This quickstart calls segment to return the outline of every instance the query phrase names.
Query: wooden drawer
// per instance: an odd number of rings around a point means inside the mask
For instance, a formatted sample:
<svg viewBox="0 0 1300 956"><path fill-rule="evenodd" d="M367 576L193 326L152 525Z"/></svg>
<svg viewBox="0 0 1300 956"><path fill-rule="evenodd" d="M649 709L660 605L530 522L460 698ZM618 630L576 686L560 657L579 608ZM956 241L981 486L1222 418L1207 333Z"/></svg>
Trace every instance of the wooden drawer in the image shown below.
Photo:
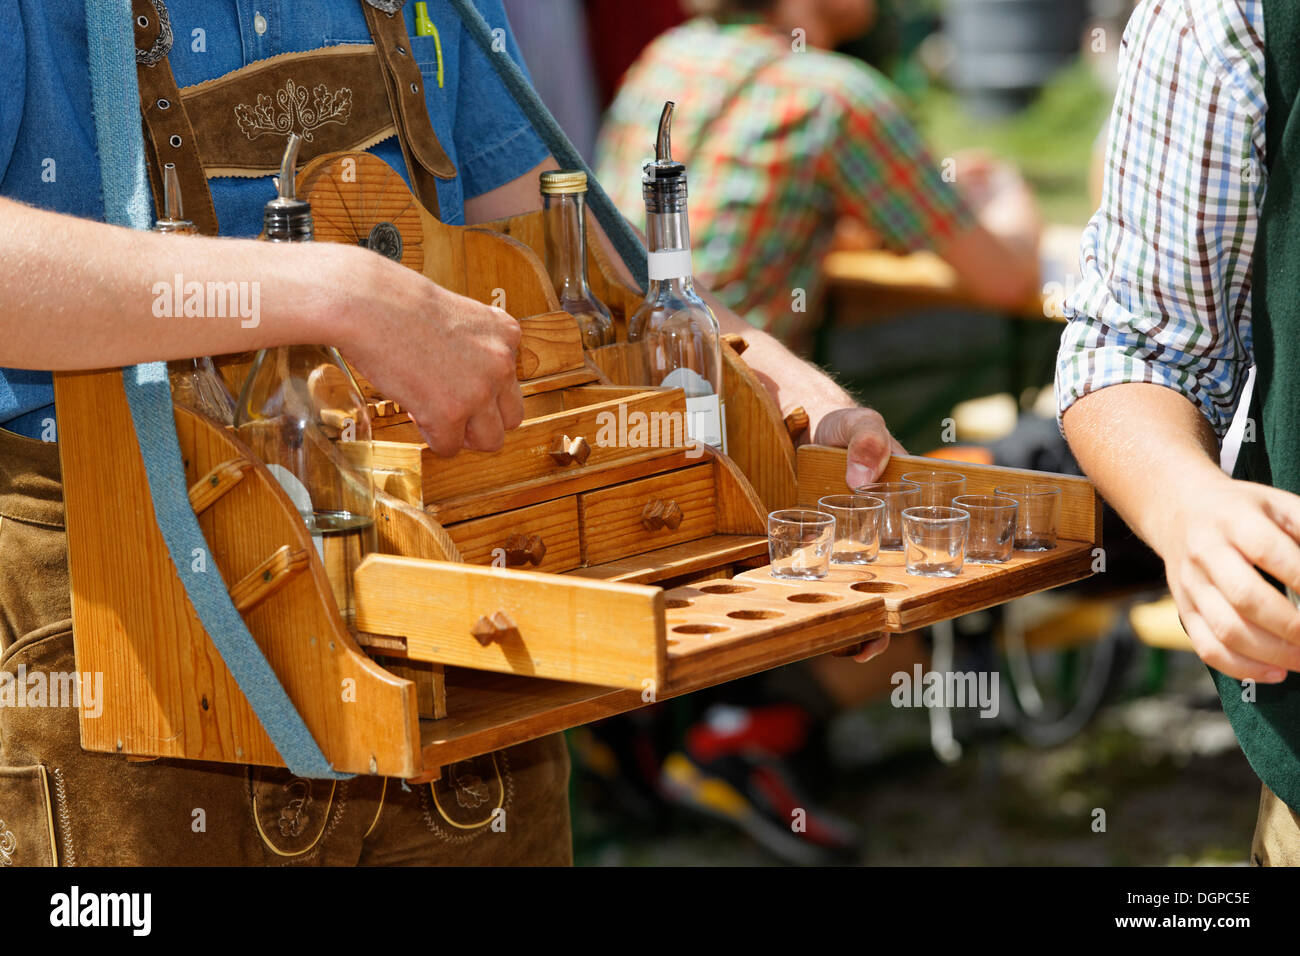
<svg viewBox="0 0 1300 956"><path fill-rule="evenodd" d="M596 471L641 456L654 449L682 442L681 428L685 420L685 402L681 390L667 389L634 394L526 420L518 428L506 433L503 448L493 453L463 451L450 460L439 460L425 449L423 467L423 500L427 505L454 498L503 488L541 479L545 480ZM572 442L580 438L585 446L577 459L566 457L556 445L566 439ZM643 421L652 425L640 433L634 427Z"/></svg>
<svg viewBox="0 0 1300 956"><path fill-rule="evenodd" d="M600 564L620 558L711 535L716 529L716 498L713 464L707 463L586 493L579 496L579 509L582 516L582 564L587 565ZM662 512L647 511L662 503Z"/></svg>
<svg viewBox="0 0 1300 956"><path fill-rule="evenodd" d="M578 507L577 498L573 496L450 525L446 528L467 563L490 565L497 549L506 549L509 553L505 566L558 573L575 568L581 564ZM540 549L543 553L540 562L534 561ZM526 557L521 552L526 550L531 553Z"/></svg>

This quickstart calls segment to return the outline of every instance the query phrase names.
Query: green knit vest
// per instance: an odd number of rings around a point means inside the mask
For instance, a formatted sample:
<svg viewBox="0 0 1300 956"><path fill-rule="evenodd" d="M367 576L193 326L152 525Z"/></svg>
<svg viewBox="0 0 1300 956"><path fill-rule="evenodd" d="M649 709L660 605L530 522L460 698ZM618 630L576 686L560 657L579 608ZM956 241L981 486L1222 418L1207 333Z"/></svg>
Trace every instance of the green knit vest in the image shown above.
<svg viewBox="0 0 1300 956"><path fill-rule="evenodd" d="M1300 494L1300 194L1297 190L1297 174L1300 170L1300 4L1293 0L1264 0L1267 188L1253 262L1252 316L1256 385L1249 412L1255 426L1255 441L1243 443L1235 476L1262 483ZM1248 761L1264 783L1291 808L1300 812L1300 674L1291 673L1282 685L1258 685L1253 702L1242 699L1247 693L1241 682L1213 671L1223 705Z"/></svg>

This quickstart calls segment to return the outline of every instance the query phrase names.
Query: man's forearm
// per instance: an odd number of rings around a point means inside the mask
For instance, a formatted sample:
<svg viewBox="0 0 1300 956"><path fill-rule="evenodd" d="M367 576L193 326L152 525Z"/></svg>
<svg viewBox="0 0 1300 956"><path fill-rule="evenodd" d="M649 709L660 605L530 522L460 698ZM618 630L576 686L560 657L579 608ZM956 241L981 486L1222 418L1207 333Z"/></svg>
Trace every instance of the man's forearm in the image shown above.
<svg viewBox="0 0 1300 956"><path fill-rule="evenodd" d="M143 233L49 212L0 198L0 366L56 370L114 367L149 360L237 352L279 344L306 343L344 344L349 339L350 294L337 283L321 283L321 275L337 276L348 268L365 273L366 257L330 244L303 246ZM185 315L187 299L202 315Z"/></svg>
<svg viewBox="0 0 1300 956"><path fill-rule="evenodd" d="M1188 399L1168 388L1154 384L1132 383L1106 387L1077 400L1064 415L1065 435L1077 460L1108 502L1142 538L1159 553L1170 532L1167 524L1174 511L1171 496L1206 494L1206 507L1212 507L1212 491L1228 480L1217 465L1218 442L1208 422Z"/></svg>

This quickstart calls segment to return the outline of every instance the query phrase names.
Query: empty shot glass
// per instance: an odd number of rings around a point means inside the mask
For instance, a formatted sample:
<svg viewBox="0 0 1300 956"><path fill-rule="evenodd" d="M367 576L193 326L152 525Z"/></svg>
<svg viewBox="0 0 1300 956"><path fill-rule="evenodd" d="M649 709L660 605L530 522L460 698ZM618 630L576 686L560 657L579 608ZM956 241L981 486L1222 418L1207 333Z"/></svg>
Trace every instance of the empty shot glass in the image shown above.
<svg viewBox="0 0 1300 956"><path fill-rule="evenodd" d="M933 506L918 506L905 509L903 513L906 570L909 574L934 577L954 577L961 573L970 517L968 513L960 508Z"/></svg>
<svg viewBox="0 0 1300 956"><path fill-rule="evenodd" d="M968 511L970 518L966 548L965 560L970 563L987 564L999 564L1008 561L1013 553L1018 503L1013 499L990 495L959 495L952 500L953 507Z"/></svg>
<svg viewBox="0 0 1300 956"><path fill-rule="evenodd" d="M1044 551L1056 548L1061 496L1060 488L1052 485L1036 483L1002 485L996 488L994 494L1016 500L1018 508L1014 546L1017 551Z"/></svg>
<svg viewBox="0 0 1300 956"><path fill-rule="evenodd" d="M861 495L840 494L825 496L818 500L819 509L836 519L835 539L831 555L831 562L846 564L865 564L874 562L878 555L881 520L885 507L885 502L879 498Z"/></svg>
<svg viewBox="0 0 1300 956"><path fill-rule="evenodd" d="M921 490L914 482L881 482L865 485L855 489L856 494L879 498L884 502L880 525L880 550L899 551L903 550L903 534L902 513L904 509L919 505Z"/></svg>
<svg viewBox="0 0 1300 956"><path fill-rule="evenodd" d="M814 580L826 577L835 536L835 517L822 511L800 509L773 511L768 517L768 532L771 573L774 577Z"/></svg>
<svg viewBox="0 0 1300 956"><path fill-rule="evenodd" d="M950 471L934 470L911 471L902 476L902 480L918 485L921 490L919 505L946 507L951 506L953 498L965 494L966 479L965 475Z"/></svg>

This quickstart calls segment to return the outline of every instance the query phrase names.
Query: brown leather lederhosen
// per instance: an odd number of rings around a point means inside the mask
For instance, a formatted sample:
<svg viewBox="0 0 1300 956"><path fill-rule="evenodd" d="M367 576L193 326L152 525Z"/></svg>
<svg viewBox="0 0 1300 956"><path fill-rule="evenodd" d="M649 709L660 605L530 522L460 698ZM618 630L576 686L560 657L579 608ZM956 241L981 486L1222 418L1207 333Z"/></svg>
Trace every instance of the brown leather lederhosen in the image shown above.
<svg viewBox="0 0 1300 956"><path fill-rule="evenodd" d="M431 786L364 777L338 783L295 778L285 770L173 760L142 762L81 750L77 708L25 704L38 701L33 688L75 672L58 447L0 430L0 865L267 864L561 864L571 862L567 750L559 734L453 765ZM170 30L162 0L134 0L140 84L147 147L155 164L177 164L187 213L208 234L218 229L206 178L215 175L263 176L276 170L288 131L304 134L302 161L338 149L361 149L398 134L414 190L430 212L438 213L435 179L455 176L454 167L434 135L400 9L395 0L362 0L374 43L274 57L205 83L178 90L166 60Z"/></svg>

